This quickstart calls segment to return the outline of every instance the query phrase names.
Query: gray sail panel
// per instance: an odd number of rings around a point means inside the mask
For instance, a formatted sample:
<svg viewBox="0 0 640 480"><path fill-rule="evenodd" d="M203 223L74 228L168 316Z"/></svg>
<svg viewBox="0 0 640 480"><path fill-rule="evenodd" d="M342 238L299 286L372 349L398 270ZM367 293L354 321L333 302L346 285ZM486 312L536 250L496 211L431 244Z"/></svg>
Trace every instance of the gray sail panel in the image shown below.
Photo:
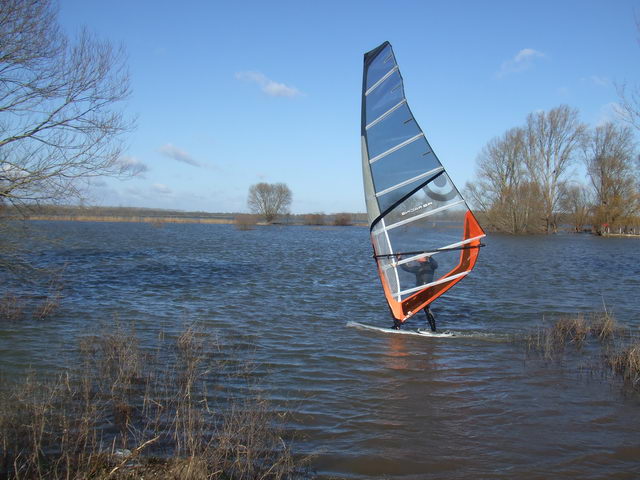
<svg viewBox="0 0 640 480"><path fill-rule="evenodd" d="M376 202L375 190L371 173L365 138L361 136L362 167L363 175L363 181L369 225L381 214L380 210L377 201Z"/></svg>
<svg viewBox="0 0 640 480"><path fill-rule="evenodd" d="M369 64L367 68L365 84L365 92L372 88L376 84L396 66L395 58L390 44L386 43L386 45L383 44L379 52L371 53L375 55L373 59Z"/></svg>

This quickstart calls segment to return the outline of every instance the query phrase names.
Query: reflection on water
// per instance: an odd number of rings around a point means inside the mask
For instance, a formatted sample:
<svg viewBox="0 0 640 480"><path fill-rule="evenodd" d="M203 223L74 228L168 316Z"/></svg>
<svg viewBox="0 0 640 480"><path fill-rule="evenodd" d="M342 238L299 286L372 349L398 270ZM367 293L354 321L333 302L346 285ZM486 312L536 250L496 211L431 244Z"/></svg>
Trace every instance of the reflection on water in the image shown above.
<svg viewBox="0 0 640 480"><path fill-rule="evenodd" d="M526 358L521 348L507 340L509 335L526 332L554 314L599 311L605 302L620 322L639 327L640 245L638 239L607 239L575 235L513 238L495 235L488 237L475 271L432 307L441 326L467 335L448 339L384 334L345 327L347 320L387 327L391 322L373 262L366 228L267 227L241 232L228 225L167 225L160 229L145 224L31 223L27 227L56 240L35 245L35 261L45 267L64 267L64 302L58 315L48 321L0 325L0 367L3 375L19 375L28 366L44 369L63 368L74 349L78 335L114 321L134 320L143 341L152 345L159 331L177 332L188 321L215 332L236 352L244 352L257 362L256 371L278 410L295 406L296 412L287 429L298 436L296 447L302 453L315 453L314 466L320 473L345 478L525 478L636 478L640 473L640 400L622 396L606 382L581 372L569 361L564 366L544 365ZM9 287L18 292L24 285L14 284ZM415 328L424 320L412 320Z"/></svg>

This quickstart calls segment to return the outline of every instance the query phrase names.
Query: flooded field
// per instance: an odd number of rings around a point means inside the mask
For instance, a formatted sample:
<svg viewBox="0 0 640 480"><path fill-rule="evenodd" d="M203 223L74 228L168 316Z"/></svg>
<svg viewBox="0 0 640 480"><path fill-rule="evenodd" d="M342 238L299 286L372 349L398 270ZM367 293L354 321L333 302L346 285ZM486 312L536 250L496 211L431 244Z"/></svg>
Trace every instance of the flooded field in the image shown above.
<svg viewBox="0 0 640 480"><path fill-rule="evenodd" d="M349 321L381 326L392 324L375 271L366 227L262 227L242 232L229 225L164 225L75 222L31 222L22 227L37 266L61 270L63 300L56 314L44 321L7 322L0 325L0 371L4 377L19 377L28 369L54 372L66 367L81 335L114 323L134 321L142 342L152 345L160 332L177 332L190 323L218 336L225 345L249 356L274 410L295 410L285 428L297 453L314 455L310 465L325 478L479 479L606 478L631 479L640 477L640 398L622 394L618 384L585 366L587 353L575 355L558 364L527 356L522 344L512 341L561 315L611 310L619 322L637 331L640 326L640 240L633 238L599 238L587 235L567 235L522 237L488 236L475 271L432 307L441 328L459 332L458 337L438 339L364 331L347 325ZM7 290L37 296L40 286L4 281Z"/></svg>

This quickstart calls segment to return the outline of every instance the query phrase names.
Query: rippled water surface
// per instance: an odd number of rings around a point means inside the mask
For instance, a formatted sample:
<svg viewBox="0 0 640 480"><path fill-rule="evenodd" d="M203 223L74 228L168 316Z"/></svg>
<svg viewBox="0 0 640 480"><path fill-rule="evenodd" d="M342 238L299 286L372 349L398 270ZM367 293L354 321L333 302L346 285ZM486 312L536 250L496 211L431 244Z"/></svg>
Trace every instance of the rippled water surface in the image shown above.
<svg viewBox="0 0 640 480"><path fill-rule="evenodd" d="M5 375L18 375L26 368L62 368L79 332L119 319L136 321L138 333L152 339L160 330L176 331L192 321L220 336L227 343L251 341L253 358L276 409L295 405L296 414L287 429L298 438L294 448L300 453L314 453L313 467L323 476L342 478L401 478L405 479L512 478L640 478L640 400L620 393L618 386L572 366L548 365L527 357L522 346L509 340L560 314L612 309L618 321L637 329L640 325L640 239L604 239L586 235L565 235L516 238L490 235L474 272L432 306L441 327L461 333L456 338L440 339L378 333L345 326L350 321L387 327L391 322L375 270L366 228L263 227L243 232L228 225L164 225L161 229L147 224L35 222L26 225L28 238L38 233L55 240L36 245L36 264L48 267L64 267L64 301L58 314L48 321L0 325L0 367Z"/></svg>

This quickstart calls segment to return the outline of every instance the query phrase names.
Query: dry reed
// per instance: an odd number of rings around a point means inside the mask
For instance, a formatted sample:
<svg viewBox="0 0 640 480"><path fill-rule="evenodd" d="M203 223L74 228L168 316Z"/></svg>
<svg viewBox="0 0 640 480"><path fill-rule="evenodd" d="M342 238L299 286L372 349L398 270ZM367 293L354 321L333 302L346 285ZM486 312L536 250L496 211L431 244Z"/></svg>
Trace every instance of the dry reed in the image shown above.
<svg viewBox="0 0 640 480"><path fill-rule="evenodd" d="M640 339L633 332L618 325L613 315L606 311L586 317L581 315L562 317L549 326L540 328L526 339L528 351L536 353L548 360L561 360L565 356L567 346L574 345L576 351L582 351L584 345L592 338L594 347L590 351L601 359L599 368L608 370L621 379L625 388L640 392Z"/></svg>
<svg viewBox="0 0 640 480"><path fill-rule="evenodd" d="M239 214L235 216L235 225L237 229L242 230L250 230L254 229L258 221L257 215L247 214Z"/></svg>
<svg viewBox="0 0 640 480"><path fill-rule="evenodd" d="M32 374L10 387L6 385L0 396L0 478L21 479L77 478L110 479L143 478L194 479L287 479L300 472L300 462L295 461L269 411L268 402L244 392L241 402L226 392L225 380L233 374L213 339L194 328L187 328L172 343L163 338L157 350L151 351L140 348L134 326L118 326L94 336L86 336L81 341L78 366L51 380L40 381Z"/></svg>
<svg viewBox="0 0 640 480"><path fill-rule="evenodd" d="M603 313L594 317L591 323L591 333L597 337L601 341L607 341L612 340L619 329L612 314L605 310Z"/></svg>
<svg viewBox="0 0 640 480"><path fill-rule="evenodd" d="M625 385L633 390L640 390L640 341L636 340L634 343L612 354L605 357L608 364L614 373L620 376L623 380Z"/></svg>
<svg viewBox="0 0 640 480"><path fill-rule="evenodd" d="M25 282L32 282L38 284L38 276L45 274L48 279L48 285L46 288L46 292L41 295L17 295L9 290L0 298L0 321L6 321L13 322L23 320L32 319L43 320L53 315L58 309L61 303L63 286L62 277L63 269L43 272L33 269L30 273L34 276L26 279Z"/></svg>

